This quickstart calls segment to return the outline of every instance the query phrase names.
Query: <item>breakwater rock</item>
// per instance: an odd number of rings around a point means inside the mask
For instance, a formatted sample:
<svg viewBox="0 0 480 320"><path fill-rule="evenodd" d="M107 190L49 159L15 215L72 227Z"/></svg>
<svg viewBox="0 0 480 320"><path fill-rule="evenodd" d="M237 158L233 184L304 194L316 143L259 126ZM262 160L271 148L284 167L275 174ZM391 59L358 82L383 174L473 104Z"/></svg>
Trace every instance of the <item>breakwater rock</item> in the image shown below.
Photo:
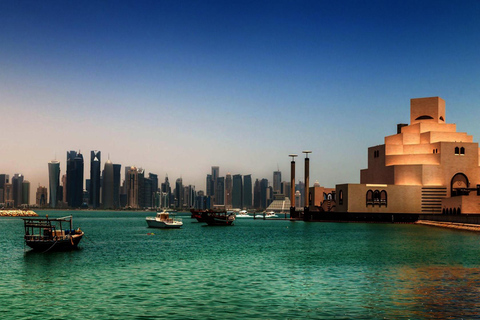
<svg viewBox="0 0 480 320"><path fill-rule="evenodd" d="M11 217L34 217L38 216L38 214L31 210L0 210L0 217L4 216Z"/></svg>
<svg viewBox="0 0 480 320"><path fill-rule="evenodd" d="M454 229L471 231L480 232L480 225L476 224L457 223L453 222L433 221L423 220L419 220L415 223L418 224L427 225L437 227L449 228Z"/></svg>

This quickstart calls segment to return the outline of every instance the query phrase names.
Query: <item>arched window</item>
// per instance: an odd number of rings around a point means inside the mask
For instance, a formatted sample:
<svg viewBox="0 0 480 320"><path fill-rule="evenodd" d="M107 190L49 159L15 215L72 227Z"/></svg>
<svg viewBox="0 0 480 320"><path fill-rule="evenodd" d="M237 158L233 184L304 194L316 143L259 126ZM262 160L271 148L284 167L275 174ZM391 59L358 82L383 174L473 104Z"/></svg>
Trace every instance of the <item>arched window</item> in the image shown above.
<svg viewBox="0 0 480 320"><path fill-rule="evenodd" d="M339 197L339 205L343 205L343 190L340 190Z"/></svg>
<svg viewBox="0 0 480 320"><path fill-rule="evenodd" d="M453 208L453 215L456 215L457 213L457 212L456 208Z"/></svg>
<svg viewBox="0 0 480 320"><path fill-rule="evenodd" d="M380 204L380 192L379 190L375 190L373 194L373 200L374 204Z"/></svg>
<svg viewBox="0 0 480 320"><path fill-rule="evenodd" d="M445 215L446 213L446 211L444 207L442 210L442 214Z"/></svg>
<svg viewBox="0 0 480 320"><path fill-rule="evenodd" d="M461 213L461 208L458 208L457 210L457 214L460 215Z"/></svg>
<svg viewBox="0 0 480 320"><path fill-rule="evenodd" d="M460 155L464 155L465 153L465 149L466 148L462 147L460 149Z"/></svg>
<svg viewBox="0 0 480 320"><path fill-rule="evenodd" d="M455 155L459 155L460 152L458 147L455 147Z"/></svg>
<svg viewBox="0 0 480 320"><path fill-rule="evenodd" d="M387 192L384 190L382 190L380 194L380 205L388 206L387 205Z"/></svg>
<svg viewBox="0 0 480 320"><path fill-rule="evenodd" d="M366 194L366 206L371 205L375 204L373 202L373 192L372 190L368 190Z"/></svg>

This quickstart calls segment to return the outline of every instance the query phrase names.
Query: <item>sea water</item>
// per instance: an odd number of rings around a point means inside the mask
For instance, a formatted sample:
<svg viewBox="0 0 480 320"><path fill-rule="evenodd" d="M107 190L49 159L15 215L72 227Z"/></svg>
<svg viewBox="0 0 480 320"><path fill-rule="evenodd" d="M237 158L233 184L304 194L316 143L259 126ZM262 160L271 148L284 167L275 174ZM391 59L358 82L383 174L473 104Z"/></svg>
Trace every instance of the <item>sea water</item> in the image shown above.
<svg viewBox="0 0 480 320"><path fill-rule="evenodd" d="M191 219L186 213L182 216L184 224L182 229L167 230L147 228L145 217L155 215L147 212L61 211L39 211L40 216L58 217L73 214L75 228L81 228L85 233L77 251L37 253L24 246L23 235L24 231L22 218L0 218L0 319L383 319L480 319L480 235L476 233L407 224L323 223L291 222L287 220L266 220L238 219L233 227L210 227Z"/></svg>

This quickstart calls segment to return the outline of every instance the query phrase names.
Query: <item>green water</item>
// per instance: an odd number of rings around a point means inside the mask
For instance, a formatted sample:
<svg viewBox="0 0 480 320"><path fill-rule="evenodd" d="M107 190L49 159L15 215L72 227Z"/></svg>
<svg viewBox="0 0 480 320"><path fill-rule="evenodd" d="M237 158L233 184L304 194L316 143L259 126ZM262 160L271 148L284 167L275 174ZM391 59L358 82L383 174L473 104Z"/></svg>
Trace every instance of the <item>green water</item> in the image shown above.
<svg viewBox="0 0 480 320"><path fill-rule="evenodd" d="M73 211L74 225L87 233L78 251L59 253L33 253L23 246L23 221L19 218L0 218L0 319L286 319L480 319L480 234L413 225L342 223L312 223L239 219L234 227L210 227L194 222L187 216L183 216L184 228L176 230L147 229L145 220L146 212L87 212ZM63 216L70 213L48 212L50 216Z"/></svg>

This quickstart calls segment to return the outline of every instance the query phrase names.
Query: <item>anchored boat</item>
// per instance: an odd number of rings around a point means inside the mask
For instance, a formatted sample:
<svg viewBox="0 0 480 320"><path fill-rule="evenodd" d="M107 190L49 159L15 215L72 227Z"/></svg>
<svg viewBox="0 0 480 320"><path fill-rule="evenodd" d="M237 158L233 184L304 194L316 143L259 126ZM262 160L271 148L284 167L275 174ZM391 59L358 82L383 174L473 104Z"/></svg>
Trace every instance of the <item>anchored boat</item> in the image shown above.
<svg viewBox="0 0 480 320"><path fill-rule="evenodd" d="M24 237L26 245L37 251L41 251L45 252L50 251L64 251L76 249L80 241L84 235L84 232L79 229L81 228L75 229L73 227L72 216L68 216L60 218L56 218L50 219L47 214L46 218L23 218L24 222L25 233ZM64 229L65 225L69 227L69 229Z"/></svg>
<svg viewBox="0 0 480 320"><path fill-rule="evenodd" d="M175 219L171 217L170 218L169 212L165 210L165 211L157 213L156 217L146 217L146 221L148 225L148 227L153 228L180 228L183 226L183 222L179 219Z"/></svg>

